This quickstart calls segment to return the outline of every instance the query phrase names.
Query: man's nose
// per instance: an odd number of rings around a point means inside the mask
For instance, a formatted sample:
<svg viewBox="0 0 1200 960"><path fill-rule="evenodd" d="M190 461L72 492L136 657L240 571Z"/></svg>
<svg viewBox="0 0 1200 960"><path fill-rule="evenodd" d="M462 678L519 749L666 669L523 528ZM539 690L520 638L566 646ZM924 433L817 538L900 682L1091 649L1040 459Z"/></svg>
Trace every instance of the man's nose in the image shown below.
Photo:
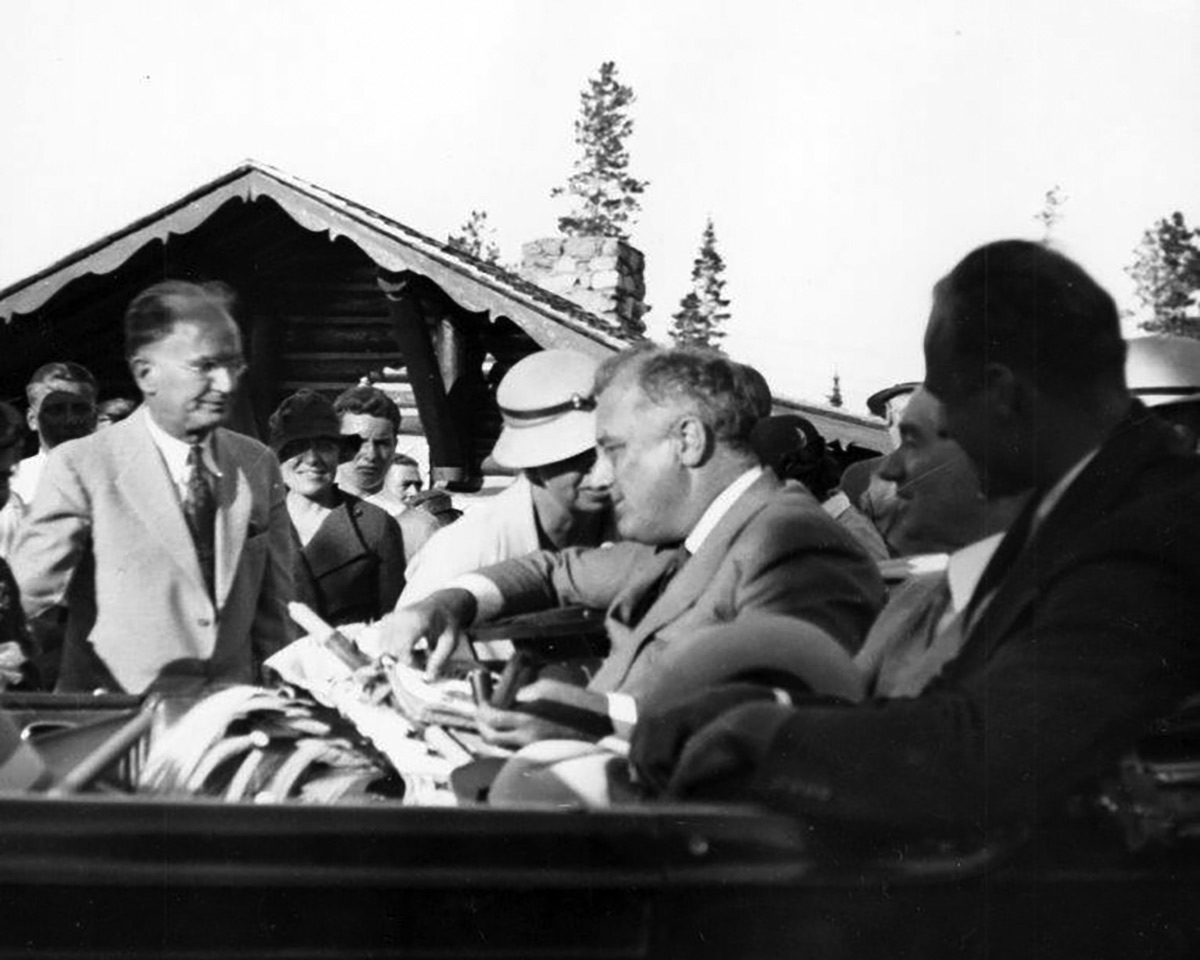
<svg viewBox="0 0 1200 960"><path fill-rule="evenodd" d="M903 455L900 450L896 450L884 456L878 468L877 473L881 478L898 484L904 481L906 474Z"/></svg>
<svg viewBox="0 0 1200 960"><path fill-rule="evenodd" d="M585 483L589 486L595 488L607 488L611 486L614 480L614 473L608 457L600 452L585 478Z"/></svg>
<svg viewBox="0 0 1200 960"><path fill-rule="evenodd" d="M210 384L213 389L221 393L231 393L234 389L238 379L230 367L220 366L213 371L210 377Z"/></svg>

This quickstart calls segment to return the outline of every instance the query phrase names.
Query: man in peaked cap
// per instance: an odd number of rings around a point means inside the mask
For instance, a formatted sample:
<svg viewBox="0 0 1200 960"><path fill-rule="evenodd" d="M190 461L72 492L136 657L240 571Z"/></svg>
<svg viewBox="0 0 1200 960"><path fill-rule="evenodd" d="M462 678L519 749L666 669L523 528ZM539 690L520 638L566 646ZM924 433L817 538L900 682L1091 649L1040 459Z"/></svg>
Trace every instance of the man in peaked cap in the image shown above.
<svg viewBox="0 0 1200 960"><path fill-rule="evenodd" d="M496 389L504 427L491 455L500 466L519 471L513 483L493 498L475 507L454 524L437 532L409 565L402 603L411 603L446 585L455 576L534 551L596 546L612 535L608 484L599 482L593 471L596 463L593 382L598 362L573 350L555 349L536 352L514 365Z"/></svg>

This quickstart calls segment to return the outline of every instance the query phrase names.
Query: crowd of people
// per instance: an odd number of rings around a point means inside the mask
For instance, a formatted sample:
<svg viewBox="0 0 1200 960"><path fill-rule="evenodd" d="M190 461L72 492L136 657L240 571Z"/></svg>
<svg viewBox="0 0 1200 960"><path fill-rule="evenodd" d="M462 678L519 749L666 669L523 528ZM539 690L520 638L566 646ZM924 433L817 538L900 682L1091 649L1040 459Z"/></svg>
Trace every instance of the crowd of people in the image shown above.
<svg viewBox="0 0 1200 960"><path fill-rule="evenodd" d="M245 363L226 288L167 280L139 294L125 313L126 356L142 401L99 430L96 380L76 363L48 364L28 384L29 422L40 451L17 464L24 425L14 409L0 405L0 536L0 677L33 689L143 691L262 681L262 662L296 635L285 605L299 599L332 625L377 621L382 651L436 675L477 654L467 637L474 624L570 604L603 610L607 649L575 673L548 668L506 703L479 702L476 722L486 741L517 751L495 780L494 801L571 797L613 803L668 799L752 800L812 819L870 830L975 833L1041 820L1200 684L1194 629L1200 609L1200 461L1195 454L1200 378L1177 369L1198 346L1158 337L1126 345L1112 298L1076 263L1042 244L1004 240L973 251L936 284L925 340L926 379L899 392L896 450L844 477L804 418L773 416L762 375L714 351L637 344L599 363L569 350L543 350L514 365L496 390L504 425L492 459L517 474L508 488L460 517L444 491L426 491L418 464L395 453L401 413L384 392L361 384L331 400L306 389L287 397L271 417L267 445L224 428Z"/></svg>

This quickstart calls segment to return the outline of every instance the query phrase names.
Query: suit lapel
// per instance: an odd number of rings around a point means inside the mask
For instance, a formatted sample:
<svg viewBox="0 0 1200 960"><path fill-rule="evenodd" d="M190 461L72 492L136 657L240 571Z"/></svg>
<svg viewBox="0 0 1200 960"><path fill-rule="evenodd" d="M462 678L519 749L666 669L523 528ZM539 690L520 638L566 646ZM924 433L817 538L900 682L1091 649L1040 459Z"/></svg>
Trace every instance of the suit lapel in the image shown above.
<svg viewBox="0 0 1200 960"><path fill-rule="evenodd" d="M218 494L215 576L216 605L220 610L228 597L247 534L252 497L249 479L241 465L232 453L227 431L218 428L214 435L214 455L221 474L217 484Z"/></svg>
<svg viewBox="0 0 1200 960"><path fill-rule="evenodd" d="M177 489L143 419L150 415L143 410L141 417L130 417L127 422L109 428L114 434L114 451L122 467L117 477L118 486L125 494L133 514L138 517L151 536L159 541L167 554L189 575L203 592L207 593L193 541L185 521Z"/></svg>
<svg viewBox="0 0 1200 960"><path fill-rule="evenodd" d="M992 597L970 626L967 645L979 647L984 659L1019 617L1036 601L1041 584L1052 569L1071 564L1079 549L1080 533L1101 520L1128 499L1130 488L1150 463L1170 452L1172 441L1169 430L1136 401L1129 415L1118 426L1015 559L1007 574L1000 577ZM1004 547L1003 543L993 559L994 564ZM1026 510L1036 510L1036 503L1031 503Z"/></svg>
<svg viewBox="0 0 1200 960"><path fill-rule="evenodd" d="M313 577L318 579L356 560L365 553L350 516L352 505L345 497L339 497L339 503L323 521L303 551Z"/></svg>
<svg viewBox="0 0 1200 960"><path fill-rule="evenodd" d="M633 625L634 646L639 648L663 626L676 619L697 601L711 581L729 549L732 542L750 519L767 501L781 484L765 471L731 506L705 539L697 553L686 562L638 624Z"/></svg>

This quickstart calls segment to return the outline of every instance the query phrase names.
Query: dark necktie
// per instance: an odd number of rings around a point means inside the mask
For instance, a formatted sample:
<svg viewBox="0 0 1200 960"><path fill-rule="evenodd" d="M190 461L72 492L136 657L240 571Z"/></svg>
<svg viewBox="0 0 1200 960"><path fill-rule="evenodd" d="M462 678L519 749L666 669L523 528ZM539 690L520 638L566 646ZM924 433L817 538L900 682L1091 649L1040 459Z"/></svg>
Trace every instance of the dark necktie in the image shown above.
<svg viewBox="0 0 1200 960"><path fill-rule="evenodd" d="M649 585L647 589L637 603L635 616L631 618L630 626L636 626L644 617L665 592L672 580L691 555L689 550L682 544L673 550L671 555L667 560L660 575L653 584Z"/></svg>
<svg viewBox="0 0 1200 960"><path fill-rule="evenodd" d="M195 546L200 568L210 596L215 596L214 586L215 572L215 535L216 499L202 455L201 444L191 444L187 462L189 470L186 493L183 505L184 515Z"/></svg>
<svg viewBox="0 0 1200 960"><path fill-rule="evenodd" d="M963 618L963 632L968 633L975 626L983 610L1001 586L1027 545L1039 502L1037 498L1031 497L1000 544L984 571L971 597Z"/></svg>

